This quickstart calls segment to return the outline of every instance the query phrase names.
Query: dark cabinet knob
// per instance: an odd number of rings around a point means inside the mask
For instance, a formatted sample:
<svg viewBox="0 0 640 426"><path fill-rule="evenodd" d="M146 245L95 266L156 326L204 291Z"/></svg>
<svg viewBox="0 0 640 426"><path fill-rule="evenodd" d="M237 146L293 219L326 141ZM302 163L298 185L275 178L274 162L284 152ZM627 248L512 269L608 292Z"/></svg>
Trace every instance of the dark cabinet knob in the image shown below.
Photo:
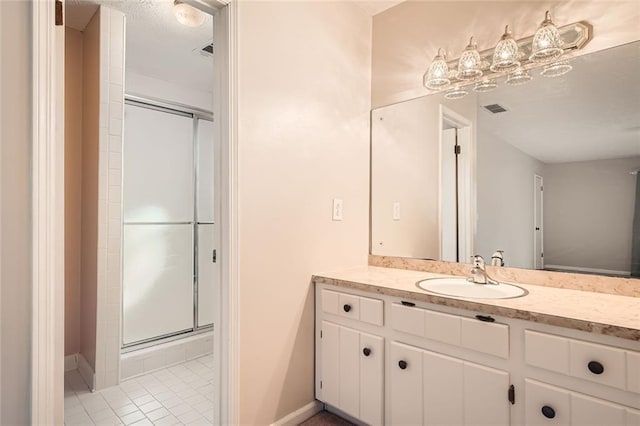
<svg viewBox="0 0 640 426"><path fill-rule="evenodd" d="M352 309L351 306L352 305L346 304L343 306L343 310L346 312L348 312Z"/></svg>
<svg viewBox="0 0 640 426"><path fill-rule="evenodd" d="M366 347L363 350L363 354L368 357L369 355L370 357L371 352L372 352L370 348Z"/></svg>
<svg viewBox="0 0 640 426"><path fill-rule="evenodd" d="M603 373L604 371L604 367L600 362L594 361L592 361L588 363L588 368L591 373L598 375Z"/></svg>
<svg viewBox="0 0 640 426"><path fill-rule="evenodd" d="M546 405L542 407L541 411L544 416L549 419L551 419L555 417L555 410L551 407Z"/></svg>
<svg viewBox="0 0 640 426"><path fill-rule="evenodd" d="M407 368L407 364L408 365L406 361L402 360L401 359L398 363L399 368L403 370Z"/></svg>

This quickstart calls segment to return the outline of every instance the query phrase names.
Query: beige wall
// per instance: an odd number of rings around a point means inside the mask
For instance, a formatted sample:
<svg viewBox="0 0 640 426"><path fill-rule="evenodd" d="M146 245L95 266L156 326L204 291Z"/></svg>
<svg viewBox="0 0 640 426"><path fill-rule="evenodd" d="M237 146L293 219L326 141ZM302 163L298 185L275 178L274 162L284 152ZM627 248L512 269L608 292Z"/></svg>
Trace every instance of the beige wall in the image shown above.
<svg viewBox="0 0 640 426"><path fill-rule="evenodd" d="M543 175L543 163L519 150L512 145L500 139L484 128L481 120L478 132L477 169L477 229L475 253L479 254L488 260L494 251L503 249L505 266L521 268L533 268L534 248L534 174Z"/></svg>
<svg viewBox="0 0 640 426"><path fill-rule="evenodd" d="M368 178L371 20L357 6L344 2L241 2L238 7L239 51L238 98L239 136L240 356L240 420L242 424L269 424L314 400L314 319L312 274L319 271L366 264L368 240ZM331 221L333 197L344 199L344 221Z"/></svg>
<svg viewBox="0 0 640 426"><path fill-rule="evenodd" d="M82 106L83 64L83 37L81 32L67 27L65 31L65 356L80 352L80 337L81 259L81 233L82 219L81 215L82 169L82 124L83 110Z"/></svg>
<svg viewBox="0 0 640 426"><path fill-rule="evenodd" d="M0 344L2 349L0 371L0 425L30 425L31 290L31 171L31 11L29 2L0 1L0 66L2 70L0 84L1 119L0 126L0 185L2 211L0 222L1 247L0 260L0 291L1 295Z"/></svg>
<svg viewBox="0 0 640 426"><path fill-rule="evenodd" d="M584 270L595 269L629 272L631 263L632 228L634 213L636 177L628 172L640 168L640 157L619 159L553 164L546 164L544 171L544 244L545 266L573 267Z"/></svg>
<svg viewBox="0 0 640 426"><path fill-rule="evenodd" d="M480 50L494 47L502 34L505 24L511 24L516 38L533 34L544 16L544 11L548 9L552 11L556 24L561 25L582 20L588 21L594 28L594 38L579 54L589 53L640 39L640 8L637 1L620 2L599 0L585 1L466 1L452 1L406 1L373 17L372 102L372 106L377 107L427 94L427 90L422 85L422 77L439 47L446 49L451 58L459 57L471 35L475 36Z"/></svg>
<svg viewBox="0 0 640 426"><path fill-rule="evenodd" d="M81 278L82 282L80 317L81 324L80 337L81 346L80 351L95 372L96 340L97 293L98 221L98 169L99 139L99 109L100 31L100 10L93 17L84 30L83 49L83 83L82 102L83 106L82 127L82 186L81 190L82 220L81 234L82 256Z"/></svg>

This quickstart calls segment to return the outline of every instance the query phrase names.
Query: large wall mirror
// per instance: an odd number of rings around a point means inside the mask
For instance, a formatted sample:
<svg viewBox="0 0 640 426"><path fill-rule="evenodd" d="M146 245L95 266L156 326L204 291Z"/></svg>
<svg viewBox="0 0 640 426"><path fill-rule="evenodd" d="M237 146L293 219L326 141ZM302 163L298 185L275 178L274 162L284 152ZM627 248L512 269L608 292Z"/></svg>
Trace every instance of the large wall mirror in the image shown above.
<svg viewBox="0 0 640 426"><path fill-rule="evenodd" d="M371 193L371 254L469 263L471 255L480 254L488 260L498 250L503 251L504 265L509 267L629 276L640 267L640 115L640 41L571 59L573 70L561 77L547 78L532 70L533 80L524 85L510 86L501 81L496 90L485 93L472 92L460 100L448 100L438 93L372 110Z"/></svg>

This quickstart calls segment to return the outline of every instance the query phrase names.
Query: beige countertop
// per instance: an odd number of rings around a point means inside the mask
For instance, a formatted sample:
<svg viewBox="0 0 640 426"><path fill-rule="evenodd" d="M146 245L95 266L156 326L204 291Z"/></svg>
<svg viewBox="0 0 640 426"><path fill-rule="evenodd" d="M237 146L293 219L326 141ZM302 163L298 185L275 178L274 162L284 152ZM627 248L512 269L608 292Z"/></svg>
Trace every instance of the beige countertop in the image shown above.
<svg viewBox="0 0 640 426"><path fill-rule="evenodd" d="M416 285L418 281L429 278L451 276L427 272L370 266L364 266L314 275L312 281L353 289L480 312L536 322L640 341L640 297L634 297L524 284L520 283L515 284L529 291L527 296L511 299L469 299L437 295L420 290Z"/></svg>

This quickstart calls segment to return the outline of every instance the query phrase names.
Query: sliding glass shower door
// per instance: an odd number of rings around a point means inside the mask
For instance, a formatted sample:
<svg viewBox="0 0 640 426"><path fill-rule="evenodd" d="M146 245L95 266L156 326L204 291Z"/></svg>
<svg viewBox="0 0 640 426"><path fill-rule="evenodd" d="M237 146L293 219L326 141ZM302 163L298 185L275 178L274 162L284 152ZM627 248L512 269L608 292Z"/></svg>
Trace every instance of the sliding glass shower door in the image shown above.
<svg viewBox="0 0 640 426"><path fill-rule="evenodd" d="M124 221L123 238L123 347L191 331L212 323L214 276L212 253L214 237L213 196L213 147L211 123L191 113L156 106L135 101L127 101L125 108L125 129L123 159Z"/></svg>

